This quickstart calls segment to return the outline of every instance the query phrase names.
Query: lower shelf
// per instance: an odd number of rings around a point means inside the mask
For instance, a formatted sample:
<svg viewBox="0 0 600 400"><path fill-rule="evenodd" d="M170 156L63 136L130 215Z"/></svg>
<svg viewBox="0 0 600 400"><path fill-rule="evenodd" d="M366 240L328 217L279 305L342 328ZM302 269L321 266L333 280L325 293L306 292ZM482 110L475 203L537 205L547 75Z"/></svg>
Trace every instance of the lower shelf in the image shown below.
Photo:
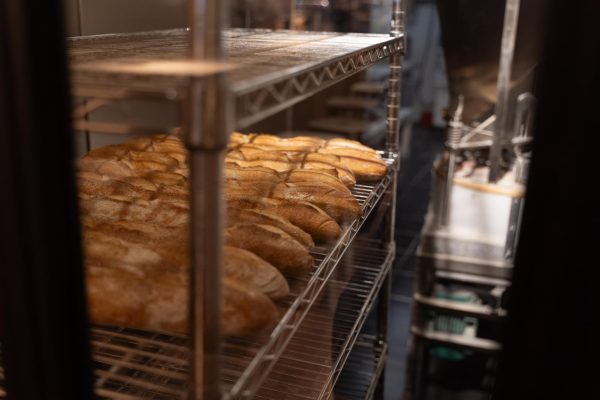
<svg viewBox="0 0 600 400"><path fill-rule="evenodd" d="M279 399L302 400L329 399L339 376L345 365L352 350L357 342L365 344L366 340L359 340L359 334L389 271L394 257L394 251L372 250L365 249L358 258L354 256L356 264L344 265L345 276L336 276L328 284L327 289L319 297L317 303L313 306L286 349L257 393L256 399Z"/></svg>
<svg viewBox="0 0 600 400"><path fill-rule="evenodd" d="M345 371L342 374L334 390L335 396L335 400L357 400L372 399L374 394L380 377L383 371L387 354L387 344L385 343L378 345L375 336L361 335L358 340L348 360Z"/></svg>
<svg viewBox="0 0 600 400"><path fill-rule="evenodd" d="M327 282L286 348L273 367L257 393L256 398L282 399L284 393L286 399L311 399L327 398L331 391L357 338L361 328L394 259L394 250L380 249L376 241L357 241L348 250L343 262ZM92 330L96 380L96 392L99 397L122 400L137 399L179 399L187 386L189 354L186 337L121 329L97 328ZM252 348L245 345L246 338L228 339L224 351L223 380L233 381L244 372L248 362L253 356ZM242 392L240 398L253 396Z"/></svg>

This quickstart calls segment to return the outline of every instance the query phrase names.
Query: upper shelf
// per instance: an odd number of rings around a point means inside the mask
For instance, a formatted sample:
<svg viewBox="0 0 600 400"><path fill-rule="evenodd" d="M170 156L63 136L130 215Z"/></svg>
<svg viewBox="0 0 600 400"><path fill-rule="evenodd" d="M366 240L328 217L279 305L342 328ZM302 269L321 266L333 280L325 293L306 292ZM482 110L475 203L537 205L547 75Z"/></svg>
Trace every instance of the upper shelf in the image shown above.
<svg viewBox="0 0 600 400"><path fill-rule="evenodd" d="M115 82L115 75L119 75L120 80L136 80L147 87L154 85L164 88L164 84L168 79L174 86L173 79L185 79L227 70L231 89L236 99L236 127L242 128L273 114L391 55L403 51L403 38L385 35L325 32L309 32L233 29L224 31L223 36L226 64L220 64L192 61L187 58L189 43L189 31L181 29L127 34L113 34L72 38L69 43L75 90L81 84L102 83L101 75L110 76L110 82Z"/></svg>

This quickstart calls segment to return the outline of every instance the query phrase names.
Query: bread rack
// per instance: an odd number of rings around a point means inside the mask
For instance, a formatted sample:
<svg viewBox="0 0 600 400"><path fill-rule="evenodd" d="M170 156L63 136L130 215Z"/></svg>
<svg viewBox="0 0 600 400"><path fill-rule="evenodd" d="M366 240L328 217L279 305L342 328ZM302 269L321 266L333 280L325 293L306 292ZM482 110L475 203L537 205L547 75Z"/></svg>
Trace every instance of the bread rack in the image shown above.
<svg viewBox="0 0 600 400"><path fill-rule="evenodd" d="M376 362L365 396L372 394L381 381L386 351L389 274L395 253L394 235L396 176L398 170L399 90L401 61L405 46L403 4L398 0L393 2L391 35L352 34L235 29L221 31L219 1L190 1L190 25L189 29L72 38L68 41L72 82L74 130L81 132L142 135L168 132L182 135L190 152L192 232L194 246L192 288L193 334L187 337L103 327L92 327L92 338L96 396L107 399L234 398L278 398L278 393L288 391L289 398L328 398L353 348L371 351ZM336 244L314 249L315 269L310 277L291 282L293 294L280 305L285 311L279 323L270 334L250 339L228 339L222 343L219 330L220 277L222 230L222 162L228 131L242 129L288 107L386 58L390 58L387 146L382 155L389 167L388 175L374 184L358 184L351 190L363 207L363 216L347 226ZM354 295L352 299L338 301L338 312L345 318L341 325L319 339L324 343L333 340L331 364L322 364L297 350L317 341L304 337L319 330L318 299L327 292L343 289ZM122 101L157 102L177 110L171 125L142 126L128 120L98 121L93 114ZM278 371L291 363L297 368L310 363L311 393L300 394ZM354 240L373 210L387 225L374 241ZM377 336L360 335L363 324L377 297L378 301L379 328ZM349 273L347 280L337 280L336 273L343 269Z"/></svg>

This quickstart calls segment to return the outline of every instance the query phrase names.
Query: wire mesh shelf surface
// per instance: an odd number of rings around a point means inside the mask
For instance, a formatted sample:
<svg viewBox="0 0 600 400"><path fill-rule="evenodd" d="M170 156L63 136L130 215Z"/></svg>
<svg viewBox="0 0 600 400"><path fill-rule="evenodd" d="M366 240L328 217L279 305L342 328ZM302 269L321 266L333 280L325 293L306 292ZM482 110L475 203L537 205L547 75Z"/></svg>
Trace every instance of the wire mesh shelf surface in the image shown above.
<svg viewBox="0 0 600 400"><path fill-rule="evenodd" d="M377 251L372 243L357 243L352 264L345 265L341 277L332 279L319 297L269 375L260 388L256 396L257 399L328 399L355 343L368 314L372 307L383 282L388 273L394 257L393 249Z"/></svg>
<svg viewBox="0 0 600 400"><path fill-rule="evenodd" d="M359 400L372 399L379 379L383 371L388 348L386 343L379 344L375 337L363 334L359 338L349 358L345 369L337 383L334 390L336 400Z"/></svg>
<svg viewBox="0 0 600 400"><path fill-rule="evenodd" d="M171 99L184 99L190 77L200 77L227 71L230 88L236 99L236 128L246 127L295 103L391 55L403 51L403 39L383 35L327 32L304 32L234 29L223 31L223 42L227 63L223 65L186 59L189 46L189 32L185 30L171 30L124 34L115 34L70 38L69 43L74 96L78 97L119 100L127 98L146 98L150 96Z"/></svg>

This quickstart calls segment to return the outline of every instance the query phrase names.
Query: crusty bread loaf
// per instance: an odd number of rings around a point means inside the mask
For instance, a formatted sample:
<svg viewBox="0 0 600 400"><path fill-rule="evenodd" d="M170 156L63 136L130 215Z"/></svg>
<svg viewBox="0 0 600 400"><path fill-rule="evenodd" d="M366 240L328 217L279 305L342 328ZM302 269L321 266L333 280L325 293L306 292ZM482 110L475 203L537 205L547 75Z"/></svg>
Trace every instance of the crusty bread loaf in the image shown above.
<svg viewBox="0 0 600 400"><path fill-rule="evenodd" d="M170 202L166 202L159 199L153 200L141 200L141 199L129 201L127 198L114 196L108 197L90 197L80 196L80 208L83 213L99 221L121 221L146 222L171 227L186 224L189 218L188 213L188 209L181 204L177 204Z"/></svg>
<svg viewBox="0 0 600 400"><path fill-rule="evenodd" d="M320 208L339 223L342 222L349 222L360 216L362 212L360 205L356 199L349 193L345 193L331 188L318 182L299 182L297 183L281 183L276 185L271 192L271 197L281 199L292 201L305 201L313 204Z"/></svg>
<svg viewBox="0 0 600 400"><path fill-rule="evenodd" d="M235 208L264 210L290 221L290 222L311 235L314 240L320 242L326 242L334 240L339 237L341 233L341 229L337 222L321 209L308 202L299 201L295 202L278 199L272 199L261 197L253 197L243 193L230 193L226 198L228 208Z"/></svg>
<svg viewBox="0 0 600 400"><path fill-rule="evenodd" d="M241 223L254 223L271 225L283 230L303 245L309 249L314 247L314 242L309 234L290 222L289 220L282 218L276 214L270 212L253 209L246 209L231 207L227 207L227 226L232 226Z"/></svg>
<svg viewBox="0 0 600 400"><path fill-rule="evenodd" d="M187 284L183 274L159 274L148 276L140 270L134 269L106 268L88 264L86 270L89 310L92 321L101 324L114 325L179 333L188 334L188 293ZM223 284L223 299L222 322L224 334L230 336L241 336L255 333L270 327L274 324L278 315L277 309L267 296L238 282L225 278Z"/></svg>
<svg viewBox="0 0 600 400"><path fill-rule="evenodd" d="M234 281L240 282L268 296L273 299L279 299L289 295L289 287L286 280L279 271L272 265L251 252L243 249L229 246L224 246L224 276Z"/></svg>
<svg viewBox="0 0 600 400"><path fill-rule="evenodd" d="M225 244L231 246L242 248L250 251L272 264L285 274L292 276L297 276L302 275L310 271L313 266L313 258L305 247L284 231L271 225L257 224L238 224L225 229Z"/></svg>
<svg viewBox="0 0 600 400"><path fill-rule="evenodd" d="M387 173L387 168L385 164L377 154L371 155L365 152L361 152L353 149L338 148L319 149L317 154L328 155L333 155L338 157L342 165L352 171L358 181L372 181L381 179Z"/></svg>
<svg viewBox="0 0 600 400"><path fill-rule="evenodd" d="M357 141L344 138L333 138L326 141L322 147L327 148L349 148L358 150L364 152L372 153L376 154L375 150Z"/></svg>
<svg viewBox="0 0 600 400"><path fill-rule="evenodd" d="M224 174L226 179L253 181L257 181L278 182L282 180L278 173L272 169L260 166L248 167L241 167L235 164L228 163L225 165Z"/></svg>
<svg viewBox="0 0 600 400"><path fill-rule="evenodd" d="M301 182L318 183L323 184L332 188L340 192L345 193L350 195L351 193L347 186L341 182L337 175L337 171L334 169L320 169L316 170L298 169L294 169L287 172L283 177L283 181L287 183L303 183Z"/></svg>
<svg viewBox="0 0 600 400"><path fill-rule="evenodd" d="M225 195L226 199L250 197L262 197L285 200L296 202L302 201L311 203L323 210L330 216L338 222L348 222L360 216L362 212L360 205L346 187L342 186L343 190L338 190L327 184L319 181L311 182L306 182L302 181L294 183L285 183L281 182L276 184L266 181L229 180L226 182Z"/></svg>

